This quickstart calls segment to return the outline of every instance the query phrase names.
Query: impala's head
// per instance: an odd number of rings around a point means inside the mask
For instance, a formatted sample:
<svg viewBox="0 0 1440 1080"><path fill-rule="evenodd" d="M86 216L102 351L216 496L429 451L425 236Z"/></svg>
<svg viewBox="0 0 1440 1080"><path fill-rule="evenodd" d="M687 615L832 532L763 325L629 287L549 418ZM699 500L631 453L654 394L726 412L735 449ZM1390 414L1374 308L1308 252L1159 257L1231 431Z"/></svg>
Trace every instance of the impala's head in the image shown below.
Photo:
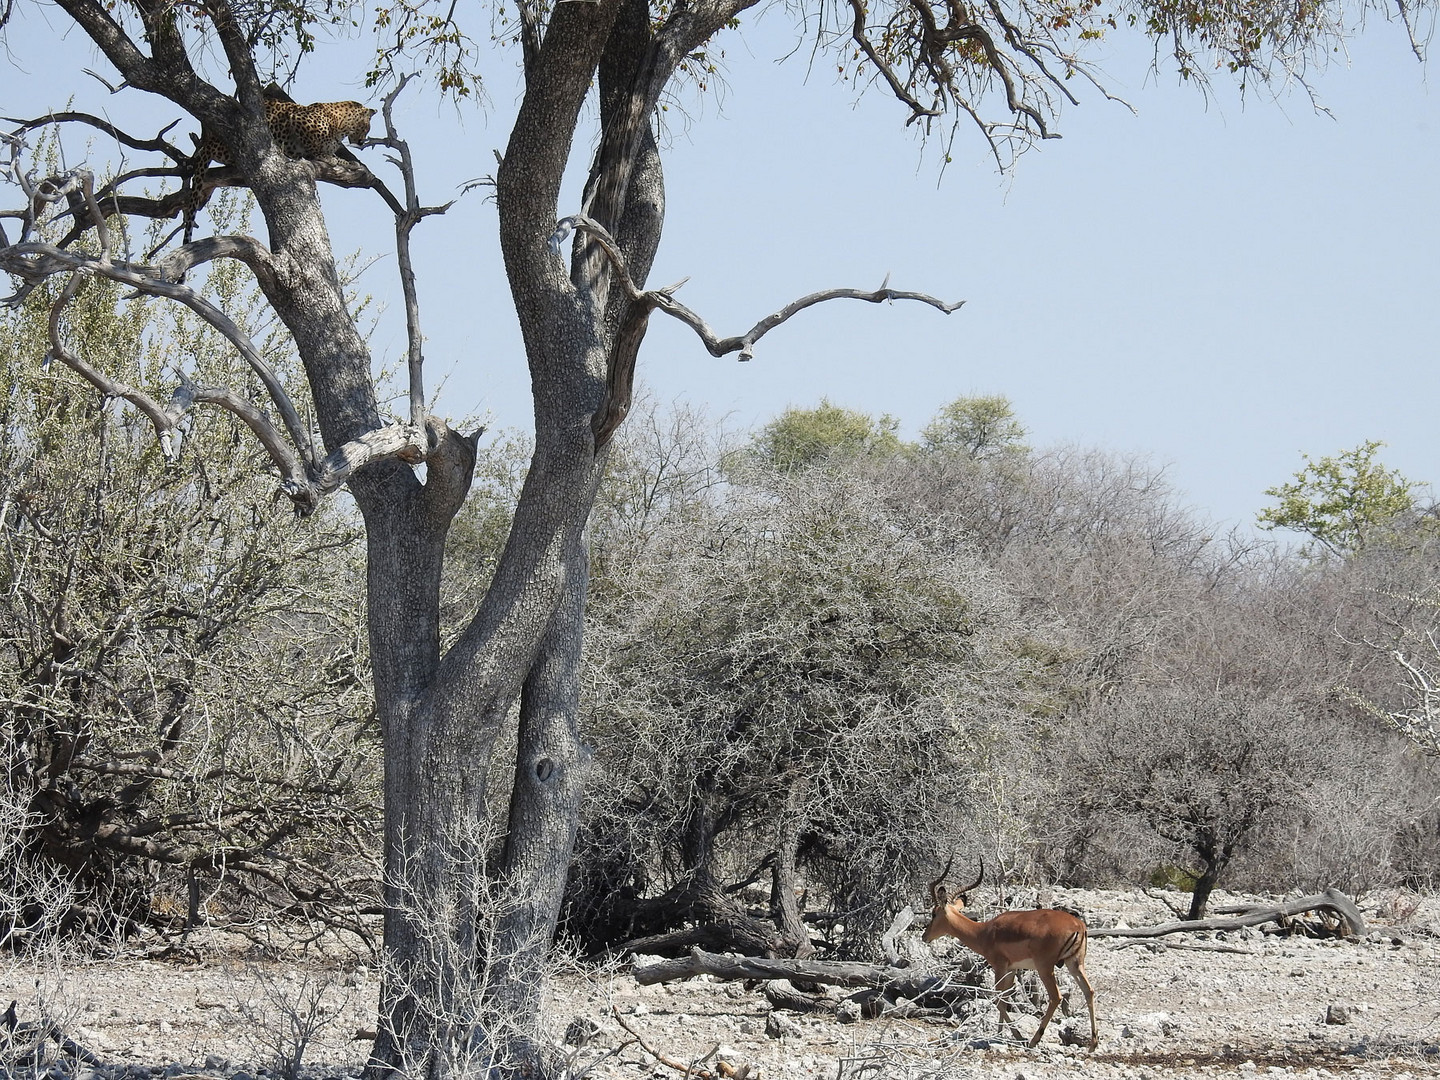
<svg viewBox="0 0 1440 1080"><path fill-rule="evenodd" d="M949 897L943 883L953 865L954 857L953 853L942 874L930 884L930 895L932 903L932 917L922 936L922 940L927 943L953 933L953 925L949 919L950 915L959 915L963 912L968 893L980 885L983 880L983 856L980 861L979 875L973 883L957 891L953 897Z"/></svg>

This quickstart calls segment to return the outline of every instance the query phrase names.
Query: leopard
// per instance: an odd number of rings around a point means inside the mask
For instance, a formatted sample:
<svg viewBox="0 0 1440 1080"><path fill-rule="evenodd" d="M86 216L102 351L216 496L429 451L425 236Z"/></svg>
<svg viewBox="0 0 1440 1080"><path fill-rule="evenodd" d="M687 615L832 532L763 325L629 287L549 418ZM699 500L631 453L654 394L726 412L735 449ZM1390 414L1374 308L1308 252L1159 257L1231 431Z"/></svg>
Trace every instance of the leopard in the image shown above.
<svg viewBox="0 0 1440 1080"><path fill-rule="evenodd" d="M290 158L314 159L334 157L346 139L358 147L367 140L376 110L355 101L323 102L304 105L274 97L265 97L264 102L265 118L275 145ZM218 136L202 127L201 137L190 136L196 144L195 153L188 159L187 196L182 202L187 243L193 231L195 215L205 203L216 185L203 183L202 175L212 160L232 166L229 148Z"/></svg>

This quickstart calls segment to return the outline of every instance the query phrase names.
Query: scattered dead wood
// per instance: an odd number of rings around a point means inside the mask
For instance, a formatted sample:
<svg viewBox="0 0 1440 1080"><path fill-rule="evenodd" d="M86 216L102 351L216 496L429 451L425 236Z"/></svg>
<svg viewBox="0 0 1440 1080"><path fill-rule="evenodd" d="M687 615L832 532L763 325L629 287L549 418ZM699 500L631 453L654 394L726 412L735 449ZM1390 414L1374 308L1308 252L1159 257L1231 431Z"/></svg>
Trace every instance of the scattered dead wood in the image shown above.
<svg viewBox="0 0 1440 1080"><path fill-rule="evenodd" d="M806 1013L813 1012L834 1012L837 1003L834 999L800 992L789 980L766 980L760 990L773 1008L781 1008L796 1012Z"/></svg>
<svg viewBox="0 0 1440 1080"><path fill-rule="evenodd" d="M687 1064L669 1056L649 1044L645 1039L626 1019L617 1008L612 1007L612 1014L620 1025L644 1051L661 1064L680 1073L689 1080L758 1080L760 1073L759 1068L748 1063L736 1064L717 1057L714 1070L705 1067L705 1063L719 1051L718 1044L707 1053Z"/></svg>
<svg viewBox="0 0 1440 1080"><path fill-rule="evenodd" d="M1137 938L1133 938L1116 944L1117 949L1134 946L1145 945L1152 949L1169 949L1250 955L1254 955L1252 950L1221 944L1205 944L1174 942L1162 942Z"/></svg>
<svg viewBox="0 0 1440 1080"><path fill-rule="evenodd" d="M967 985L962 986L950 985L927 995L923 1000L934 1004L923 1004L882 989L863 989L851 995L836 1007L837 1018L844 1022L844 1011L848 1006L856 1009L860 1018L874 1019L882 1016L897 1019L936 1019L953 1017L974 1000L978 988ZM963 1001L959 999L963 992Z"/></svg>
<svg viewBox="0 0 1440 1080"><path fill-rule="evenodd" d="M1364 938L1368 932L1363 916L1350 898L1332 887L1323 893L1300 898L1282 905L1272 906L1249 905L1237 908L1221 909L1227 912L1242 911L1241 915L1231 918L1219 917L1175 922L1140 928L1091 928L1088 935L1093 938L1112 937L1151 938L1175 933L1234 930L1274 921L1283 923L1294 916L1313 911L1334 917L1344 937Z"/></svg>
<svg viewBox="0 0 1440 1080"><path fill-rule="evenodd" d="M0 1055L14 1065L25 1066L42 1062L45 1057L45 1044L52 1041L58 1050L78 1062L93 1066L104 1064L99 1057L64 1034L56 1024L46 1018L36 1021L20 1021L16 1001L12 1001L9 1007L0 1017Z"/></svg>
<svg viewBox="0 0 1440 1080"><path fill-rule="evenodd" d="M730 980L748 980L764 983L764 993L773 1008L802 1012L835 1011L849 1007L868 1019L882 1015L910 1018L953 1016L971 1006L984 981L984 965L959 963L942 972L855 962L779 959L713 954L695 947L688 958L635 966L632 974L641 985L679 980L703 974ZM817 983L857 988L859 992L842 1001L799 993L794 986Z"/></svg>

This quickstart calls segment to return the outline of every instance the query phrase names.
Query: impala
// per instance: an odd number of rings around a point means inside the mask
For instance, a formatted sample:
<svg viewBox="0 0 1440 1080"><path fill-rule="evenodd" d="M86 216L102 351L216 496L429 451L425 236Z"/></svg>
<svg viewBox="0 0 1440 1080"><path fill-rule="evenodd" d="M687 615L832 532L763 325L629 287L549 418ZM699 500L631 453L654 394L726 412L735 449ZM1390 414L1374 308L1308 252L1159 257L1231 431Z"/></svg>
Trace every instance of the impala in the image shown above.
<svg viewBox="0 0 1440 1080"><path fill-rule="evenodd" d="M1002 1028L1007 1024L1006 994L1015 981L1017 970L1028 968L1036 971L1048 994L1048 1007L1029 1045L1036 1047L1061 1000L1054 971L1063 964L1085 995L1092 1032L1088 1046L1092 1051L1098 1043L1093 990L1083 969L1087 942L1087 925L1073 913L1052 909L1006 911L987 921L977 922L964 915L966 895L981 884L983 877L983 858L978 879L949 900L943 883L954 861L953 854L943 873L929 887L934 911L922 938L926 943L950 935L981 956L994 972L997 1004Z"/></svg>

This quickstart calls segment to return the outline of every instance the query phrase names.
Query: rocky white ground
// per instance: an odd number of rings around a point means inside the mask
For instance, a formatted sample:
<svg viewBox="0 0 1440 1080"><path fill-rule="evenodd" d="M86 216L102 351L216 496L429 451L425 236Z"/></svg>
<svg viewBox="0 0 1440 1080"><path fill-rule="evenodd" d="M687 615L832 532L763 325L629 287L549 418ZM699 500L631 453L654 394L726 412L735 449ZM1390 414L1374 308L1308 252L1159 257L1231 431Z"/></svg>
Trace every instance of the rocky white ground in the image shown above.
<svg viewBox="0 0 1440 1080"><path fill-rule="evenodd" d="M1386 891L1363 899L1361 907L1375 932L1361 943L1273 937L1254 930L1153 940L1094 939L1086 965L1097 992L1101 1044L1094 1053L1062 1045L1054 1024L1036 1051L999 1038L993 1008L964 1023L882 1019L841 1025L831 1016L786 1014L783 1035L766 1035L770 1005L759 992L702 978L664 986L638 987L625 966L562 969L551 988L546 1020L557 1040L580 1017L595 1034L572 1052L575 1072L598 1078L682 1077L624 1032L615 1012L656 1052L681 1065L701 1059L713 1070L719 1057L771 1080L994 1077L1015 1080L1199 1077L1415 1077L1440 1073L1440 898ZM88 1069L97 1076L151 1072L259 1075L274 1070L279 1053L293 1051L298 1031L311 1034L303 1058L309 1075L338 1076L359 1072L374 1024L377 978L354 959L277 963L202 944L199 949L168 960L123 959L40 969L13 964L0 970L0 1007L16 998L22 1022L45 1012L104 1063ZM1083 909L1091 926L1144 925L1173 919L1161 903L1141 893L1058 891L1055 901ZM1331 1006L1344 1010L1348 1023L1326 1023ZM60 1072L84 1074L88 1070L71 1062ZM1084 1030L1083 1013L1064 1022Z"/></svg>

